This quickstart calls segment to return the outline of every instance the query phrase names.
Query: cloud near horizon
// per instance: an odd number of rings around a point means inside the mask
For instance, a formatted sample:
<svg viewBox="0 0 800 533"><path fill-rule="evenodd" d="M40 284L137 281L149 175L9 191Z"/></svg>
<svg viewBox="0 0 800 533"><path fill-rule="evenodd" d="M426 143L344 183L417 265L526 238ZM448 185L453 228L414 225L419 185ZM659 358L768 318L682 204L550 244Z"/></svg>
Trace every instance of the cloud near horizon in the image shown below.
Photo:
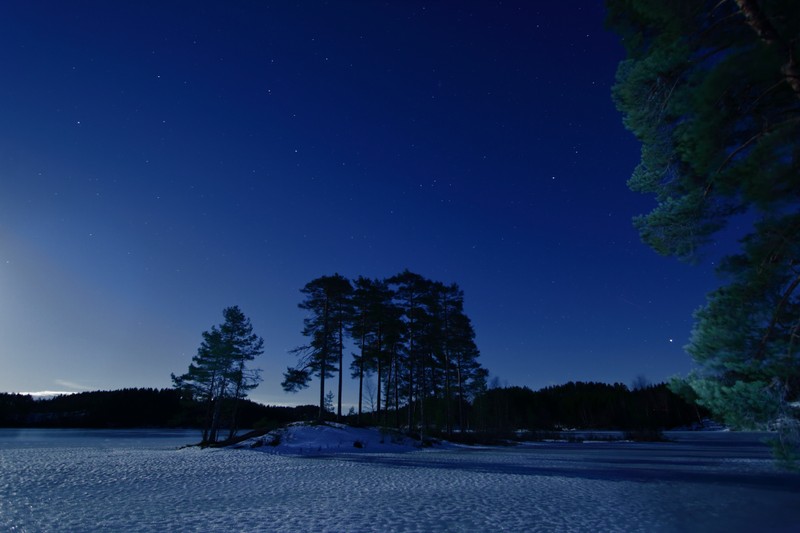
<svg viewBox="0 0 800 533"><path fill-rule="evenodd" d="M76 394L76 391L37 391L35 392L20 392L17 394L24 395L28 395L36 399L47 399L62 395L69 395Z"/></svg>

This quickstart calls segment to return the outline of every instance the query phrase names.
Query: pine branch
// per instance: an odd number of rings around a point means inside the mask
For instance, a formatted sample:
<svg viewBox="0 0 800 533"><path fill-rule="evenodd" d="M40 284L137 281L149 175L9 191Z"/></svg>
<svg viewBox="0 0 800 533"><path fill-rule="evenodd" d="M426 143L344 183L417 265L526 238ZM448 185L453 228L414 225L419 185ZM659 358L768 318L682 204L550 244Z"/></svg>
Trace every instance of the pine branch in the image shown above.
<svg viewBox="0 0 800 533"><path fill-rule="evenodd" d="M788 46L789 53L790 57L788 62L782 66L781 71L786 81L799 99L800 97L800 68L795 60L792 47Z"/></svg>
<svg viewBox="0 0 800 533"><path fill-rule="evenodd" d="M794 350L795 342L796 340L800 339L800 317L790 330L788 347L786 356L790 361L792 358L792 354Z"/></svg>
<svg viewBox="0 0 800 533"><path fill-rule="evenodd" d="M767 344L776 326L780 312L783 307L800 284L800 276L797 276L788 287L775 309L770 323L759 345L758 351L756 355L756 360L763 360Z"/></svg>
<svg viewBox="0 0 800 533"><path fill-rule="evenodd" d="M788 53L788 60L781 68L781 73L796 97L800 98L800 71L794 57L793 50L793 42L787 42L778 32L761 9L756 0L734 0L744 16L746 22L763 42L769 45L777 42Z"/></svg>
<svg viewBox="0 0 800 533"><path fill-rule="evenodd" d="M756 33L761 40L768 44L771 44L779 39L777 32L764 14L755 0L734 0L744 16L747 23Z"/></svg>
<svg viewBox="0 0 800 533"><path fill-rule="evenodd" d="M717 169L715 174L719 174L731 161L736 156L754 142L767 135L777 130L782 127L795 123L800 122L800 117L796 118L790 119L768 127L757 133L750 138L731 152Z"/></svg>

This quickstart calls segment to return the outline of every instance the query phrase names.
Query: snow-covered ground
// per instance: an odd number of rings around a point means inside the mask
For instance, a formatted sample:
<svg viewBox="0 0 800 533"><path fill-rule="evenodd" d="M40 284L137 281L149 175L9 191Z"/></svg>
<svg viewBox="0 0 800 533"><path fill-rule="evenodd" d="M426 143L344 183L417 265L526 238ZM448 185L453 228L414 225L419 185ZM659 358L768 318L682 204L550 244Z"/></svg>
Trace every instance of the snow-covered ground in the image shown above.
<svg viewBox="0 0 800 533"><path fill-rule="evenodd" d="M418 443L397 431L372 428L358 428L335 423L318 424L314 423L295 423L262 436L247 440L238 444L235 448L249 448L264 452L301 455L309 455L352 453L383 453L392 452L399 453L420 450ZM445 443L435 446L440 449L448 447Z"/></svg>
<svg viewBox="0 0 800 533"><path fill-rule="evenodd" d="M283 446L233 449L176 449L154 444L119 445L105 437L93 442L90 434L81 444L65 445L60 438L30 446L23 437L11 442L0 429L0 531L19 531L459 531L798 531L800 520L800 475L777 471L757 435L726 433L674 434L677 442L645 444L629 443L543 443L501 449L449 447L420 450L403 443L395 443L403 452L380 450L380 436L333 431L317 425L284 437ZM354 448L352 436L366 442L366 447Z"/></svg>

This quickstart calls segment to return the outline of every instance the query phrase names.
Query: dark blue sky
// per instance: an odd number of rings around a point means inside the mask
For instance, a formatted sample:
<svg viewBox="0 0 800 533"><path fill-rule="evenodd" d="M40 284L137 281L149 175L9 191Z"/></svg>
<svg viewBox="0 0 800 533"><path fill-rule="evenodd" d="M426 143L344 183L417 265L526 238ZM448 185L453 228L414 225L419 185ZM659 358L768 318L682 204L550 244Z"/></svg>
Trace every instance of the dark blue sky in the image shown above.
<svg viewBox="0 0 800 533"><path fill-rule="evenodd" d="M462 286L485 366L505 384L539 387L578 379L630 383L638 374L656 382L691 368L683 348L691 329L691 314L714 284L711 261L692 267L658 256L640 242L629 220L653 207L653 200L628 191L626 182L638 160L639 145L623 127L609 93L623 50L616 36L605 31L603 3L580 0L557 2L72 2L11 0L0 5L0 269L0 391L75 390L170 385L169 373L185 371L205 329L221 321L224 306L239 305L265 340L264 381L251 397L266 403L313 403L315 394L286 395L280 388L281 372L294 361L287 351L303 342L300 287L319 275L387 277L408 268L427 277Z"/></svg>

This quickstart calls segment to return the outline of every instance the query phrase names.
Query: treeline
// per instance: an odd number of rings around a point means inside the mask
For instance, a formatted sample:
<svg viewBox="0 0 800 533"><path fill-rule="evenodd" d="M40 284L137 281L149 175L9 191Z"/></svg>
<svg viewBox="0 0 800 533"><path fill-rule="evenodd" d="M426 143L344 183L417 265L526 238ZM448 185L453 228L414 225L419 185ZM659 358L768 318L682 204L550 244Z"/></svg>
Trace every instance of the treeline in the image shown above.
<svg viewBox="0 0 800 533"><path fill-rule="evenodd" d="M425 429L433 426L451 432L454 427L467 427L467 409L478 393L485 388L487 373L477 360L480 354L475 342L475 334L471 321L464 311L464 293L456 284L443 284L407 270L388 279L370 279L362 277L352 281L340 275L323 276L308 283L301 291L306 297L298 306L309 312L304 324L303 335L309 339L307 344L295 349L299 362L284 373L283 388L290 392L306 387L314 376L319 378L319 418L325 418L326 380L337 376L338 400L335 419L342 419L342 382L345 371L345 344L348 339L358 348L349 367L351 376L359 381L356 422L362 417L365 378L370 375L376 376L375 420L381 424Z"/></svg>
<svg viewBox="0 0 800 533"><path fill-rule="evenodd" d="M623 384L572 382L535 391L525 387L490 388L476 395L473 401L464 403L464 431L497 435L519 430L604 429L630 430L645 429L661 430L692 426L709 415L707 411L688 403L663 384L645 386L632 389ZM203 402L188 400L176 389L133 388L113 391L100 391L58 396L51 399L36 400L29 395L0 393L0 427L91 428L204 428L208 408ZM271 428L295 421L315 419L318 414L316 406L281 407L264 405L241 399L236 407L242 428ZM387 416L391 426L396 418L402 420L408 416L407 405L398 410L364 413L362 423L381 425ZM428 428L432 431L444 427L444 410L434 398L428 398L425 408L431 413ZM325 418L335 418L335 413L329 404ZM346 420L352 423L357 423L357 415L354 411ZM232 404L223 406L223 410L233 408Z"/></svg>
<svg viewBox="0 0 800 533"><path fill-rule="evenodd" d="M130 388L113 391L99 391L57 396L50 399L35 399L29 395L0 393L0 427L85 428L203 428L206 420L206 405L202 402L183 399L179 390L172 389ZM289 422L312 418L316 412L315 406L282 407L262 405L248 400L240 400L236 406L240 428L276 427ZM225 405L222 409L231 409L234 405Z"/></svg>
<svg viewBox="0 0 800 533"><path fill-rule="evenodd" d="M648 429L660 430L691 426L710 416L707 411L689 403L669 389L666 384L648 385L631 389L620 383L610 384L591 382L571 382L561 385L548 387L535 391L525 387L490 388L476 398L472 408L473 429L480 432L500 433L512 430L610 429L623 430L635 430Z"/></svg>

